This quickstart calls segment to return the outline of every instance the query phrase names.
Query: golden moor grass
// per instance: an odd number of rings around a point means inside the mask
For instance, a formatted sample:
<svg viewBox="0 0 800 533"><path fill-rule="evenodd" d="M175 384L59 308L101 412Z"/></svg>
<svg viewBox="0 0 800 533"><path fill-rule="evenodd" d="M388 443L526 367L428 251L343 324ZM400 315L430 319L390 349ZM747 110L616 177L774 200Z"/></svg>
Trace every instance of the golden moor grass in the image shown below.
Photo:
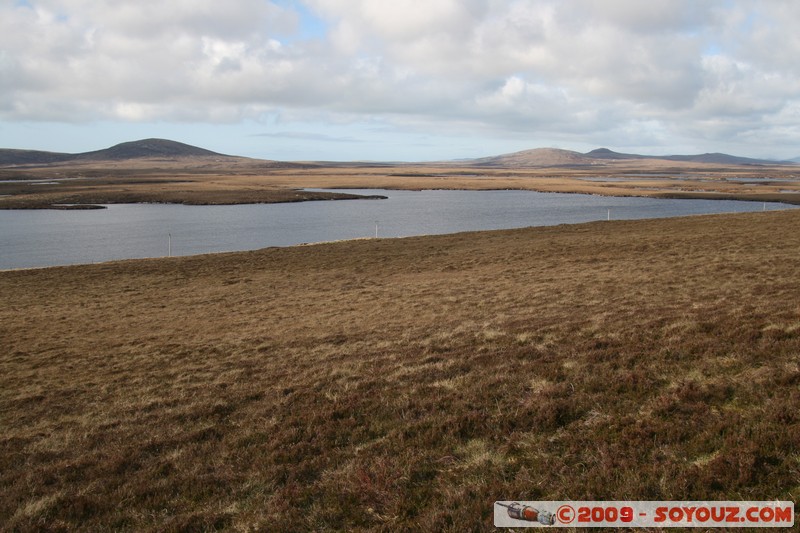
<svg viewBox="0 0 800 533"><path fill-rule="evenodd" d="M499 168L450 163L434 164L288 164L236 158L226 159L201 158L154 159L56 164L37 167L0 168L0 209L51 208L55 206L153 202L198 205L289 202L319 199L345 198L338 194L303 191L307 188L369 189L376 188L416 190L423 189L448 189L471 190L513 189L547 192L580 193L613 196L637 196L671 198L735 199L800 204L800 180L794 167L785 165L763 166L729 166L652 160L608 161L596 165L572 167Z"/></svg>
<svg viewBox="0 0 800 533"><path fill-rule="evenodd" d="M454 235L357 241L261 251L0 273L0 485L0 523L5 530L266 531L490 531L495 499L794 500L800 490L800 211L628 221Z"/></svg>

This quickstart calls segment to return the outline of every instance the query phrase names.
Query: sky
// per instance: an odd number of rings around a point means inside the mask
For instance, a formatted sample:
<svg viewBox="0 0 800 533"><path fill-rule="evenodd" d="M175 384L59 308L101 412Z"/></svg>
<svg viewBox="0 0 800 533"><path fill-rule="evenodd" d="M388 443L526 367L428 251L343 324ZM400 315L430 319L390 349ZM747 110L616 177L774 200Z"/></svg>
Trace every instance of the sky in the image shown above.
<svg viewBox="0 0 800 533"><path fill-rule="evenodd" d="M598 147L652 155L722 152L751 157L782 159L800 156L800 3L795 0L217 0L0 0L0 147L76 153L104 148L122 142L153 137L172 139L228 154L279 160L347 160L424 161L482 157L541 147L554 147L585 152Z"/></svg>

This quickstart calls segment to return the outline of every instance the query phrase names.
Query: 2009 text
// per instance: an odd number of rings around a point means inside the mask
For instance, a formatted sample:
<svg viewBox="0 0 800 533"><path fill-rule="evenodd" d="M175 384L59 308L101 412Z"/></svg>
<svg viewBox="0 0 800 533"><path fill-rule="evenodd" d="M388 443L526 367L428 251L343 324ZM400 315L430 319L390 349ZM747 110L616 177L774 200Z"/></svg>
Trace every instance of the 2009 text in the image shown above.
<svg viewBox="0 0 800 533"><path fill-rule="evenodd" d="M713 527L792 527L794 523L794 503L789 501L588 501L550 501L546 502L495 502L495 525L501 527Z"/></svg>

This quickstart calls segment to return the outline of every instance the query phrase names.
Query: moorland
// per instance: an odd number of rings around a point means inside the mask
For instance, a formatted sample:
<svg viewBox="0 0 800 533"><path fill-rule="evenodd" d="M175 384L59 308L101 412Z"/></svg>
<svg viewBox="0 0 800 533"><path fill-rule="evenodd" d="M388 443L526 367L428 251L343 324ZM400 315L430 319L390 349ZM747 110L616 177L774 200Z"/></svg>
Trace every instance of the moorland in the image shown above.
<svg viewBox="0 0 800 533"><path fill-rule="evenodd" d="M0 272L0 529L10 531L491 531L494 500L798 500L800 481L800 210L639 221L621 221L398 239L370 239L244 252ZM479 161L417 164L285 163L234 158L149 141L88 154L10 153L0 173L0 208L81 207L115 202L244 203L336 198L339 193L310 193L302 188L521 189L616 195L729 198L799 203L798 168L713 157L688 160L587 157L550 149Z"/></svg>
<svg viewBox="0 0 800 533"><path fill-rule="evenodd" d="M494 500L628 499L633 500L793 500L800 494L800 250L800 212L790 211L613 222L399 239L374 239L226 254L0 272L0 413L3 429L0 439L0 522L7 531L400 531L490 531Z"/></svg>
<svg viewBox="0 0 800 533"><path fill-rule="evenodd" d="M0 150L0 209L43 208L84 208L114 203L178 203L194 205L283 202L353 198L345 193L311 192L303 188L342 189L451 189L474 190L510 189L623 196L752 200L800 204L800 167L795 164L781 164L714 154L666 158L655 158L597 150L583 155L559 149L536 149L494 157L469 160L423 163L381 163L283 162L228 156L171 141L153 139L126 143L104 150L72 156L42 152Z"/></svg>

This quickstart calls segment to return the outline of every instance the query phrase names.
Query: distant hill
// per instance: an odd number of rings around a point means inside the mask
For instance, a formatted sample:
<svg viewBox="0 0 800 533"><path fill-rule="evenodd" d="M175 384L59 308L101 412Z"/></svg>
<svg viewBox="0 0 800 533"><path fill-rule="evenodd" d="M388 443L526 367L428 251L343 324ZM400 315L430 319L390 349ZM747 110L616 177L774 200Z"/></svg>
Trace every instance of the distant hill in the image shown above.
<svg viewBox="0 0 800 533"><path fill-rule="evenodd" d="M554 148L537 148L517 152L475 159L459 160L461 164L469 164L478 166L519 168L530 167L563 167L595 165L614 160L634 160L639 159L731 165L756 165L795 164L800 163L800 157L786 161L775 161L742 157L719 153L710 153L694 155L677 155L655 156L621 153L605 148L599 148L586 153ZM45 165L69 162L104 161L120 161L142 159L179 159L197 157L233 158L233 157L172 140L152 138L129 142L125 142L102 150L72 154L32 150L0 149L0 166L35 165ZM281 163L289 166L294 163Z"/></svg>
<svg viewBox="0 0 800 533"><path fill-rule="evenodd" d="M74 156L68 154L30 150L6 149L0 149L0 166L25 165L39 165L63 162L68 160Z"/></svg>
<svg viewBox="0 0 800 533"><path fill-rule="evenodd" d="M172 158L177 157L190 157L225 156L209 150L170 140L152 138L143 140L122 143L103 150L84 153L75 155L75 159L86 160L121 160L145 158L164 157Z"/></svg>
<svg viewBox="0 0 800 533"><path fill-rule="evenodd" d="M510 167L553 167L594 165L613 160L654 160L725 165L764 165L791 164L791 162L782 162L770 160L740 157L722 153L711 153L692 155L677 155L655 156L624 153L615 152L607 148L599 148L583 154L578 152L552 148L540 148L489 157L467 160L468 163L483 166Z"/></svg>
<svg viewBox="0 0 800 533"><path fill-rule="evenodd" d="M606 148L599 148L583 154L587 157L594 159L621 160L646 158L648 156L643 156L635 154L618 153Z"/></svg>
<svg viewBox="0 0 800 533"><path fill-rule="evenodd" d="M491 157L472 159L469 163L484 166L511 167L541 166L563 166L590 165L595 162L593 159L577 152L566 150L551 148L539 148Z"/></svg>
<svg viewBox="0 0 800 533"><path fill-rule="evenodd" d="M696 155L678 155L659 157L663 159L674 161L682 161L704 163L743 165L752 165L779 164L780 162L771 160L747 158L721 153L707 153Z"/></svg>
<svg viewBox="0 0 800 533"><path fill-rule="evenodd" d="M147 158L176 158L199 157L231 157L225 155L179 142L162 139L146 139L142 140L122 143L103 150L73 154L30 150L0 149L0 166L25 165L43 165L75 161L117 161Z"/></svg>
<svg viewBox="0 0 800 533"><path fill-rule="evenodd" d="M615 152L606 148L599 148L586 153L585 156L596 159L613 160L648 159L656 159L672 161L679 161L701 163L742 165L755 164L759 165L768 164L777 164L781 162L771 160L747 158L721 153L709 153L694 155L682 155L650 156Z"/></svg>

